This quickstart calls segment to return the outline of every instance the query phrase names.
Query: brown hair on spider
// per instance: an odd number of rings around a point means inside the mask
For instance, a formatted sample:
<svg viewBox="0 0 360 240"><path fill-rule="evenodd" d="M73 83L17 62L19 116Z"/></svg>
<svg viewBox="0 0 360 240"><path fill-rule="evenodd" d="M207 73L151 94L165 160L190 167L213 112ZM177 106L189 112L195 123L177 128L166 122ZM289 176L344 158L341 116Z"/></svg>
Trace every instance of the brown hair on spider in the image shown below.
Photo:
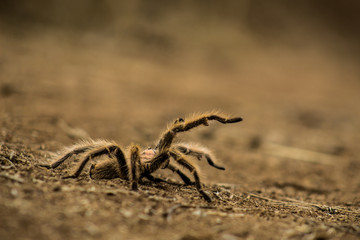
<svg viewBox="0 0 360 240"><path fill-rule="evenodd" d="M145 177L152 181L163 181L150 175L159 169L168 169L179 175L185 184L193 184L187 175L180 170L177 166L178 164L188 170L193 176L196 189L206 201L211 202L211 198L202 188L198 171L189 158L195 158L199 160L206 159L209 165L220 170L225 170L225 168L216 164L213 159L209 151L205 148L197 147L196 145L181 143L173 143L175 137L179 133L188 131L199 126L208 126L210 121L216 121L225 124L236 123L243 120L239 117L232 118L216 112L195 115L189 118L179 118L170 124L167 128L161 135L156 145L152 148L141 149L140 145L132 144L125 151L116 143L112 141L102 140L89 140L78 143L65 149L61 157L49 165L45 164L39 165L51 169L56 168L74 155L82 154L82 158L76 171L71 175L62 178L78 178L86 165L90 160L102 156L108 156L108 159L92 164L90 168L90 177L97 179L106 179L119 178L130 181L132 190L138 190L138 181Z"/></svg>

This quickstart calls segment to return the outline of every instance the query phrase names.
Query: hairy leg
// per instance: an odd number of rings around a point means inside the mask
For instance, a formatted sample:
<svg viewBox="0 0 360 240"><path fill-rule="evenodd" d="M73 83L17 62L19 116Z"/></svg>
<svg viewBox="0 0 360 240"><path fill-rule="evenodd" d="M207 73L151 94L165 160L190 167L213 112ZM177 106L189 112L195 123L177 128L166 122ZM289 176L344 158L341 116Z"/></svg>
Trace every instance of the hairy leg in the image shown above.
<svg viewBox="0 0 360 240"><path fill-rule="evenodd" d="M150 174L161 168L165 168L168 166L169 158L169 153L170 152L166 151L158 154L152 159L151 160L144 163L143 162L142 169L142 173L140 177L140 178L145 177Z"/></svg>
<svg viewBox="0 0 360 240"><path fill-rule="evenodd" d="M166 181L160 178L155 177L150 174L144 177L151 181L157 183L162 182L166 182Z"/></svg>
<svg viewBox="0 0 360 240"><path fill-rule="evenodd" d="M94 150L89 153L84 157L75 173L71 175L63 177L64 178L77 178L80 174L85 166L91 158L92 159L98 157L102 155L106 155L110 157L111 157L112 154L116 157L120 171L124 171L124 175L129 172L127 164L124 155L119 146L115 145L107 145L109 146L104 146Z"/></svg>
<svg viewBox="0 0 360 240"><path fill-rule="evenodd" d="M140 150L139 146L135 145L132 145L130 149L130 153L131 169L131 186L132 190L137 190L138 188L138 184L140 173L140 154Z"/></svg>
<svg viewBox="0 0 360 240"><path fill-rule="evenodd" d="M73 155L76 154L80 154L85 152L91 149L93 147L91 146L85 146L83 147L79 147L72 150L66 154L58 160L54 162L49 165L50 164L39 164L38 166L47 168L48 169L54 169L56 168Z"/></svg>
<svg viewBox="0 0 360 240"><path fill-rule="evenodd" d="M175 166L171 164L168 164L167 168L175 173L177 173L181 178L186 185L190 185L194 183L180 170ZM167 182L167 181L160 178L155 177L149 174L144 177L151 181L156 182Z"/></svg>
<svg viewBox="0 0 360 240"><path fill-rule="evenodd" d="M193 184L191 180L180 170L175 166L171 164L170 163L167 167L167 168L176 173L177 173L186 185L190 185Z"/></svg>
<svg viewBox="0 0 360 240"><path fill-rule="evenodd" d="M100 147L102 146L106 146L114 143L104 140L100 139L96 140L88 139L90 140L80 142L74 145L70 148L68 148L64 150L64 154L61 158L54 162L50 164L40 164L37 166L44 167L49 169L51 168L52 169L56 168L60 165L65 161L74 155L79 154L81 154Z"/></svg>
<svg viewBox="0 0 360 240"><path fill-rule="evenodd" d="M242 121L242 118L238 117L234 118L230 118L216 113L206 113L208 114L204 114L194 117L193 119L187 120L189 119L183 120L185 119L180 118L173 123L162 135L156 147L158 149L161 151L168 149L171 145L177 133L191 130L191 129L199 126L202 125L208 126L208 121L214 120L224 124L234 123Z"/></svg>
<svg viewBox="0 0 360 240"><path fill-rule="evenodd" d="M207 202L211 202L212 201L210 196L205 192L203 191L199 176L199 175L196 169L185 157L178 153L171 152L172 157L181 165L187 169L193 174L195 182L195 186L198 191Z"/></svg>
<svg viewBox="0 0 360 240"><path fill-rule="evenodd" d="M177 145L176 148L177 150L186 155L192 156L200 160L204 157L207 161L209 165L220 170L225 170L225 168L216 164L213 160L210 154L198 149L195 149L180 145Z"/></svg>

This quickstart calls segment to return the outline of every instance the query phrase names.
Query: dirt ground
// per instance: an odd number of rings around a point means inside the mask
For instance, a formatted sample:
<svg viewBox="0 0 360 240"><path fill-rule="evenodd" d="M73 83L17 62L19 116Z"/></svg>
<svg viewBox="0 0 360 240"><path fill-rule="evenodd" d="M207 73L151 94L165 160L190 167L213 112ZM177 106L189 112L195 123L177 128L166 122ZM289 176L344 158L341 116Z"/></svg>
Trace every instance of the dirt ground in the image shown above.
<svg viewBox="0 0 360 240"><path fill-rule="evenodd" d="M236 32L226 23L213 21L211 31L198 19L198 30L179 33L178 29L161 26L156 30L164 35L153 35L143 29L121 37L106 33L80 32L61 29L36 29L30 33L14 30L2 30L0 41L0 239L180 239L184 240L217 239L229 240L242 239L360 239L360 120L360 75L357 58L317 39L311 39L302 45L284 47L277 45L266 46L251 35ZM72 160L59 169L49 170L36 165L40 163L48 163L57 151L84 138L111 139L124 146L134 142L146 147L154 144L168 123L177 118L214 109L243 118L244 122L228 125L213 122L207 127L200 127L177 137L179 141L199 143L211 149L217 157L217 162L226 167L224 172L199 161L204 187L214 201L209 203L203 200L193 186L186 186L168 170L158 170L155 175L168 181L165 183L155 183L144 180L137 192L131 190L125 180L93 180L89 178L87 167L79 179L61 179L77 165ZM188 24L195 20L190 16L183 22ZM174 19L169 24L179 24Z"/></svg>

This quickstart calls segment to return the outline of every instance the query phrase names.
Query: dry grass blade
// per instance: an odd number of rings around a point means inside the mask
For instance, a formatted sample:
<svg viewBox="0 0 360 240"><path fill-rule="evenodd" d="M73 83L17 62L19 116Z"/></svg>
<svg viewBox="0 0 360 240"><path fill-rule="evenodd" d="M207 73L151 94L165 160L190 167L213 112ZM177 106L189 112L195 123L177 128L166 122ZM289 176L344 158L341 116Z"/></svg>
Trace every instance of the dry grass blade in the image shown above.
<svg viewBox="0 0 360 240"><path fill-rule="evenodd" d="M267 201L275 204L279 204L287 206L294 206L304 208L314 208L323 212L327 212L331 214L342 213L346 213L359 215L360 213L360 212L356 211L351 211L344 209L340 207L331 207L324 205L319 205L311 203L304 202L299 200L288 198L286 198L283 200L274 199L266 197L251 193L245 193L250 197L251 197Z"/></svg>
<svg viewBox="0 0 360 240"><path fill-rule="evenodd" d="M20 183L24 183L24 181L21 177L13 175L9 175L4 173L0 173L0 177L2 177L15 181Z"/></svg>
<svg viewBox="0 0 360 240"><path fill-rule="evenodd" d="M331 165L335 163L336 158L334 156L327 154L299 148L286 146L278 144L274 144L272 143L270 144L266 144L264 147L265 152L270 155L277 157L285 158L314 163L321 164Z"/></svg>

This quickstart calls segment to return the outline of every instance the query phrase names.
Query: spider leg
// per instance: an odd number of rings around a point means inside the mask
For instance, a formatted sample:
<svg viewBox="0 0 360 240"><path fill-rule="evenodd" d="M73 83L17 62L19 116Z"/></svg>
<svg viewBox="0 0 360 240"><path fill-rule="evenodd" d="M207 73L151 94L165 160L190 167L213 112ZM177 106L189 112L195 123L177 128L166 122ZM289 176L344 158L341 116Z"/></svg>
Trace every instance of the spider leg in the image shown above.
<svg viewBox="0 0 360 240"><path fill-rule="evenodd" d="M225 168L216 164L213 160L210 154L209 154L204 151L192 149L181 145L177 145L176 148L177 150L186 155L189 155L194 157L200 160L204 157L207 161L209 165L220 170L225 170Z"/></svg>
<svg viewBox="0 0 360 240"><path fill-rule="evenodd" d="M130 153L131 169L131 186L132 190L137 190L138 188L138 184L140 172L140 150L139 146L135 145L132 145L130 149Z"/></svg>
<svg viewBox="0 0 360 240"><path fill-rule="evenodd" d="M178 174L186 185L190 185L194 183L180 170L175 166L171 164L168 164L167 167L170 170ZM151 181L158 183L159 182L167 182L167 181L160 178L155 177L149 174L144 177Z"/></svg>
<svg viewBox="0 0 360 240"><path fill-rule="evenodd" d="M180 118L175 121L163 134L158 143L155 149L159 149L161 151L168 149L171 145L177 133L191 130L191 129L199 126L202 125L208 126L208 121L210 120L214 120L224 124L234 123L242 121L242 118L239 117L231 118L214 113L209 113L201 115L189 120Z"/></svg>
<svg viewBox="0 0 360 240"><path fill-rule="evenodd" d="M169 153L168 151L164 151L157 154L154 158L149 161L145 162L142 166L142 173L140 177L140 178L145 177L150 174L164 166L164 163L166 168L168 166L169 158Z"/></svg>
<svg viewBox="0 0 360 240"><path fill-rule="evenodd" d="M194 183L180 170L175 166L171 164L168 164L167 168L176 173L177 173L186 185L190 185Z"/></svg>
<svg viewBox="0 0 360 240"><path fill-rule="evenodd" d="M124 172L123 173L122 176L128 176L129 169L128 168L124 155L119 146L115 145L107 145L109 146L104 146L94 150L87 154L83 159L75 173L71 175L63 177L64 178L77 178L80 174L85 166L91 158L92 159L98 157L102 155L108 155L110 158L112 154L116 157L120 171Z"/></svg>
<svg viewBox="0 0 360 240"><path fill-rule="evenodd" d="M72 150L58 160L50 164L39 164L38 166L47 168L48 169L54 169L56 168L73 155L76 154L80 154L85 152L94 147L90 146L85 146L83 147L79 147Z"/></svg>
<svg viewBox="0 0 360 240"><path fill-rule="evenodd" d="M212 201L210 196L204 191L203 192L200 180L199 175L195 167L187 160L180 154L174 152L170 152L171 155L177 162L178 163L187 169L193 174L195 182L195 186L198 191L207 202L211 202Z"/></svg>
<svg viewBox="0 0 360 240"><path fill-rule="evenodd" d="M150 174L144 177L151 181L157 183L162 182L166 182L166 181L160 178L155 177Z"/></svg>

